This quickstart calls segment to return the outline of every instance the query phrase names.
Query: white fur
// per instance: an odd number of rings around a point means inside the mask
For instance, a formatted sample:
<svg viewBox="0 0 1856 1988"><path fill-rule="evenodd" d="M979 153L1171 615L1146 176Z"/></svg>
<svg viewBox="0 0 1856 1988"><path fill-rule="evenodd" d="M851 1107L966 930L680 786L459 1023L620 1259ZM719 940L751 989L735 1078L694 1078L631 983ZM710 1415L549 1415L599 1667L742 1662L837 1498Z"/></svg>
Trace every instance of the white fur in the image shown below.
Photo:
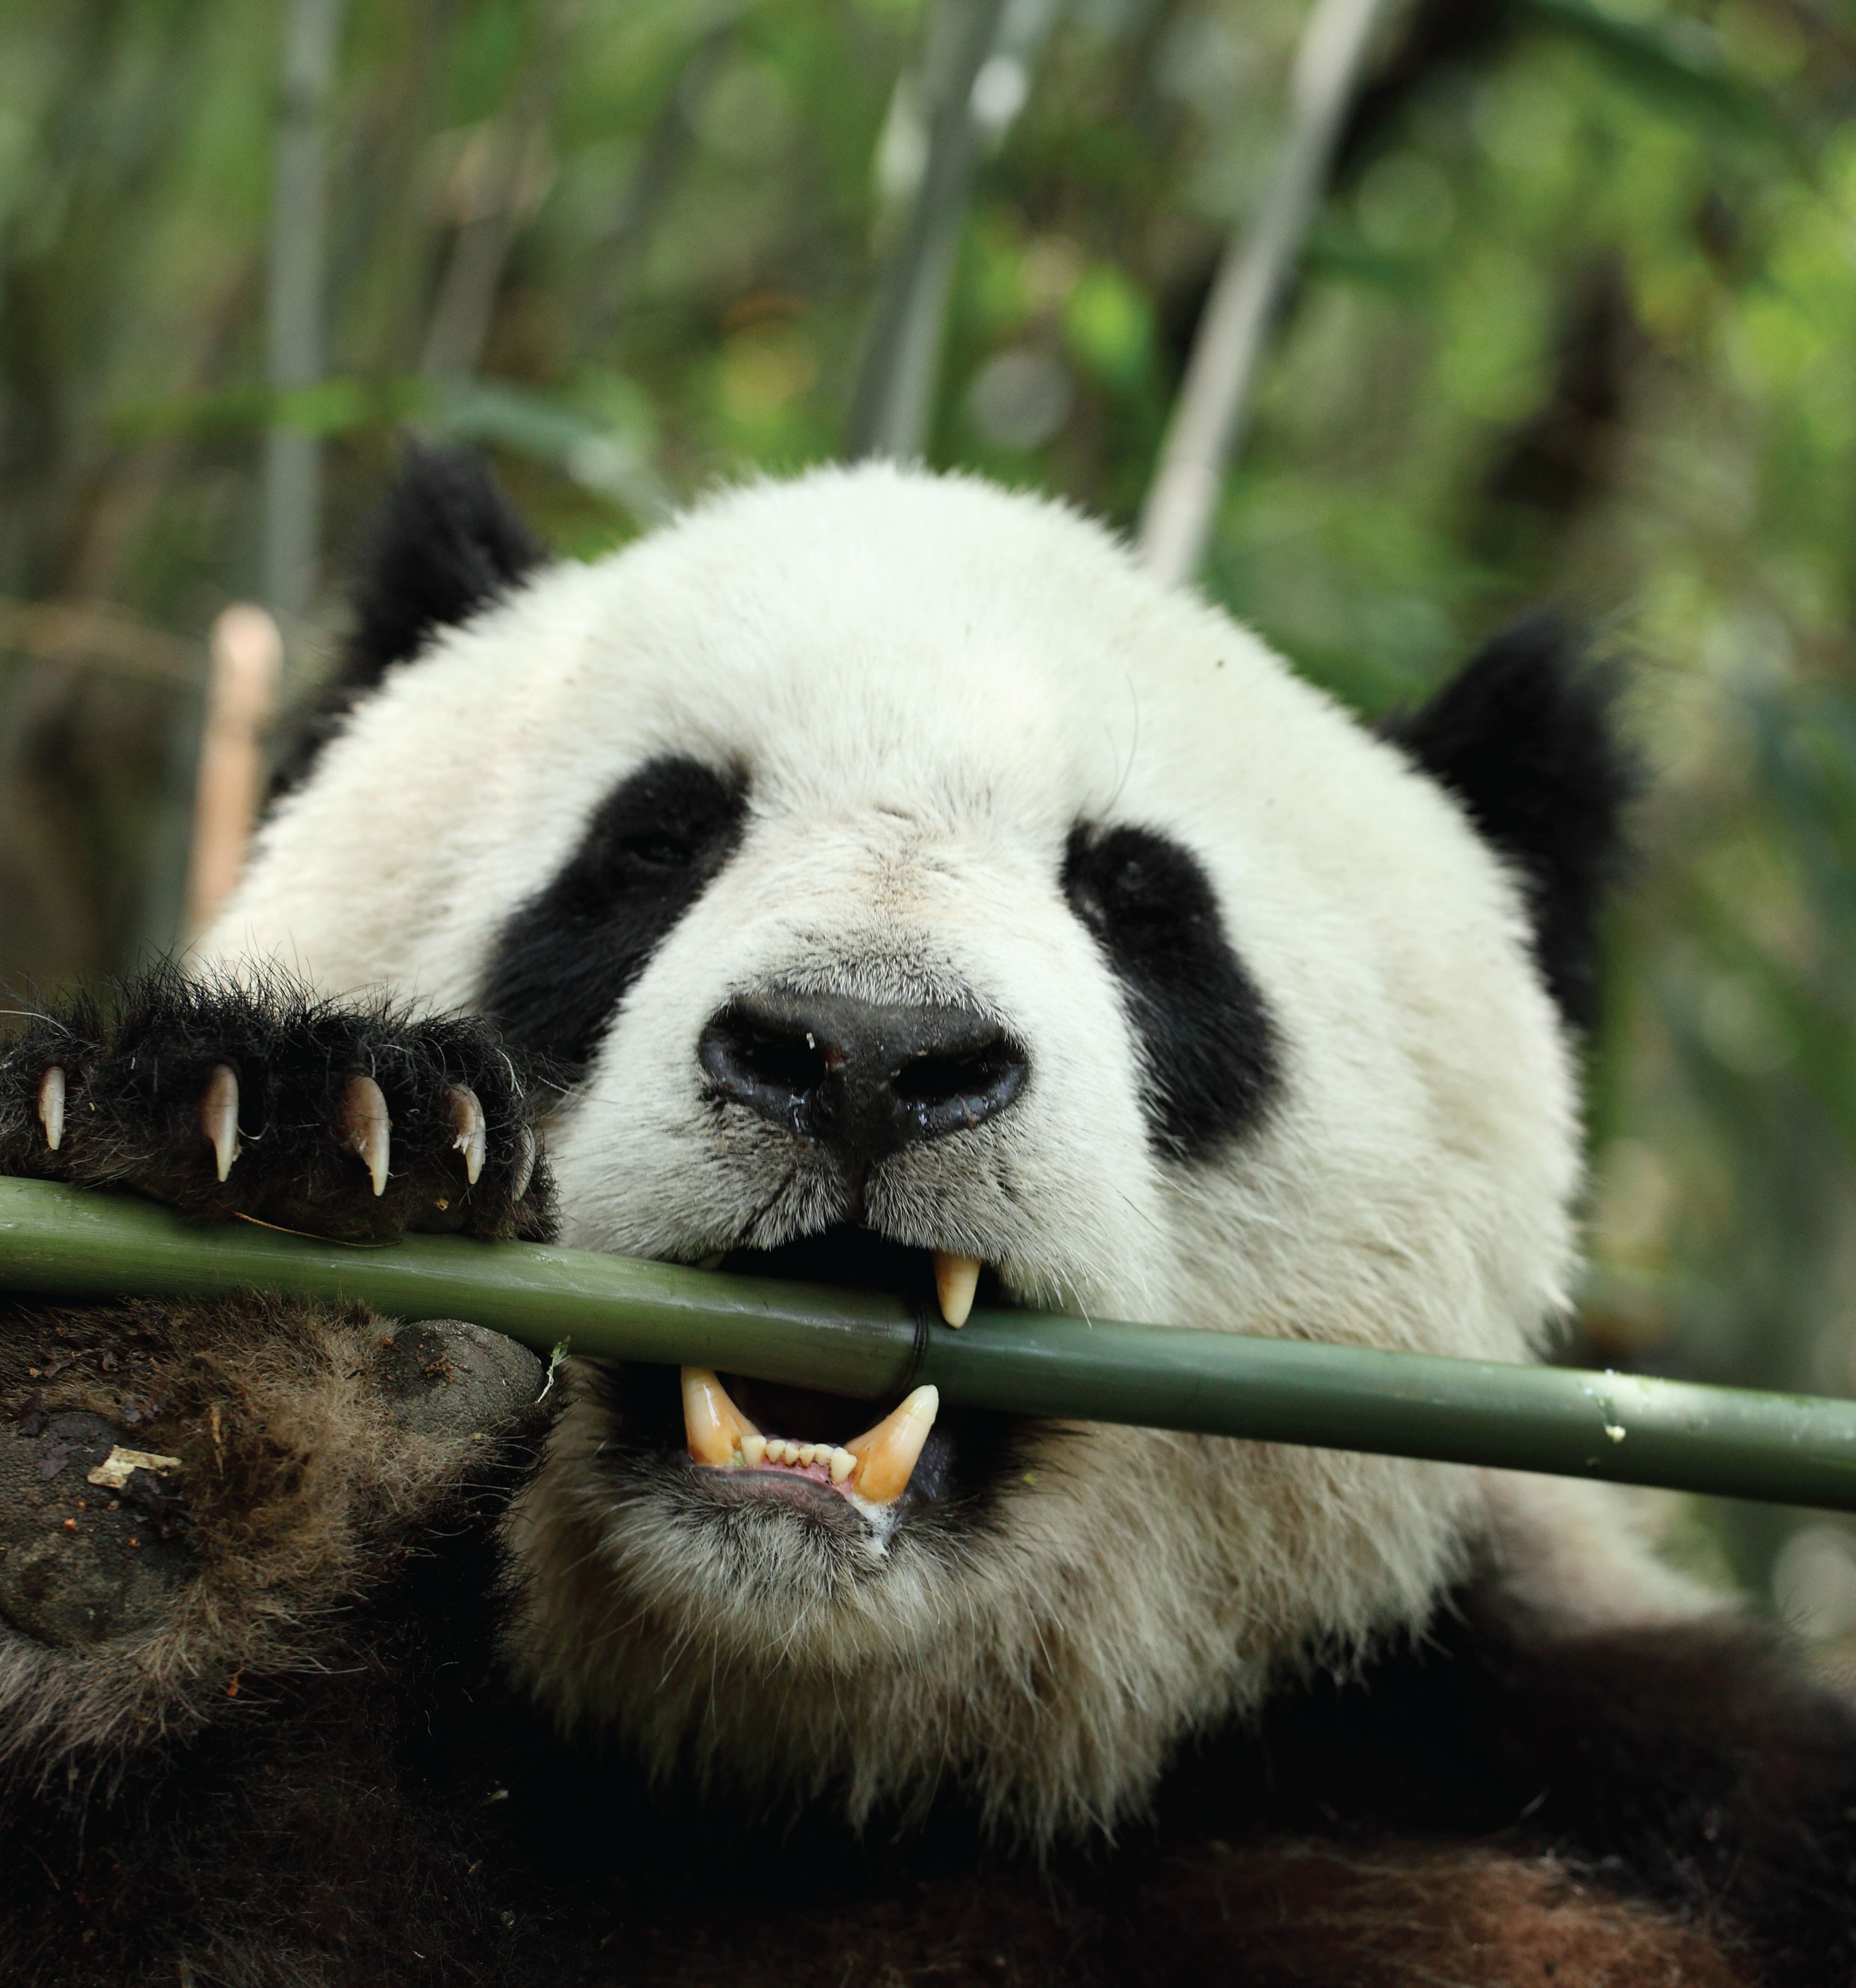
<svg viewBox="0 0 1856 1988"><path fill-rule="evenodd" d="M549 1138L569 1242L688 1260L737 1242L777 1243L831 1213L777 1130L702 1110L696 1035L726 996L775 979L898 999L951 994L994 1011L1029 1050L1033 1077L1018 1104L980 1131L911 1151L872 1178L869 1219L899 1239L983 1256L1017 1298L1070 1311L1505 1359L1529 1357L1564 1300L1579 1166L1574 1085L1559 1024L1530 962L1517 888L1444 794L1221 614L1152 581L1105 533L1058 508L968 481L867 467L734 492L598 565L559 566L388 679L265 830L251 873L203 949L209 960L281 959L331 993L388 986L437 1009L471 1004L500 923L566 860L595 805L643 758L670 750L748 770L751 810L743 847L632 988ZM833 1560L780 1513L735 1538L689 1526L668 1493L615 1501L590 1466L601 1411L579 1402L516 1530L536 1597L521 1655L564 1716L614 1725L666 1773L681 1762L765 1792L842 1787L855 1811L964 1780L996 1815L1037 1833L1106 1821L1140 1798L1182 1731L1254 1702L1279 1667L1414 1628L1490 1524L1483 1479L1441 1466L1099 1428L1048 1430L1035 1480L1008 1492L1009 1524L951 1562L909 1547ZM1214 881L1228 932L1282 1029L1285 1080L1275 1111L1216 1165L1184 1168L1155 1157L1140 1117L1137 1058L1113 981L1058 887L1065 836L1078 818L1159 828L1190 847Z"/></svg>

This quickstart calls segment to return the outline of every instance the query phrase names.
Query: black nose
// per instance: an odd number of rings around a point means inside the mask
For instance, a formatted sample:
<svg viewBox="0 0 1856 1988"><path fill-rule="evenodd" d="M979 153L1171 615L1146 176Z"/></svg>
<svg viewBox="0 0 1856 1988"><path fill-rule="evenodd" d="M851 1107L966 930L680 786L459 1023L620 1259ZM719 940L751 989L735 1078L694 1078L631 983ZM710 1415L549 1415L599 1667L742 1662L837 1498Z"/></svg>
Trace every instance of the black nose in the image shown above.
<svg viewBox="0 0 1856 1988"><path fill-rule="evenodd" d="M1029 1072L1024 1052L991 1019L956 1006L872 1005L845 997L775 991L730 1002L710 1019L699 1039L697 1054L716 1096L745 1105L762 1117L857 1163L980 1124L1007 1109L1021 1091Z"/></svg>

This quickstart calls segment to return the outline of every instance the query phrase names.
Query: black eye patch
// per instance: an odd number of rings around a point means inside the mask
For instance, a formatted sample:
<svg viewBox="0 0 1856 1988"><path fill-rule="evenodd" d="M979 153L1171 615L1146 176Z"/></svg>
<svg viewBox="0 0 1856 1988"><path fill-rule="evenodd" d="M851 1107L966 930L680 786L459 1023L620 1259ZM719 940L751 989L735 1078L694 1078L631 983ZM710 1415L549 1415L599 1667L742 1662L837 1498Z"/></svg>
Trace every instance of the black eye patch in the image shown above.
<svg viewBox="0 0 1856 1988"><path fill-rule="evenodd" d="M583 1073L612 1013L656 950L716 876L739 842L746 805L746 777L721 773L691 759L666 756L649 762L623 781L596 810L577 849L552 881L510 918L498 938L484 975L483 1007L511 1040L529 1051L550 1057L572 1076Z"/></svg>
<svg viewBox="0 0 1856 1988"><path fill-rule="evenodd" d="M1159 833L1130 826L1105 830L1079 823L1068 838L1061 885L1075 915L1092 935L1119 983L1143 1064L1143 1103L1153 1147L1165 1158L1181 1161L1207 1159L1264 1114L1280 1081L1275 1028L1263 998L1228 941L1209 878L1190 851Z"/></svg>

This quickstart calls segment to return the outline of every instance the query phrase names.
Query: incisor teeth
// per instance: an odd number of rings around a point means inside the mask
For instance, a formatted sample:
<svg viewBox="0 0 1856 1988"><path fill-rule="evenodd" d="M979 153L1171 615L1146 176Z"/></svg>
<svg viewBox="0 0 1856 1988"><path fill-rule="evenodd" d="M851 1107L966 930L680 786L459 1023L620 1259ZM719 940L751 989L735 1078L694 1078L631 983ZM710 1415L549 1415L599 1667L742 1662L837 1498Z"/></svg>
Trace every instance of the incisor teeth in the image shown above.
<svg viewBox="0 0 1856 1988"><path fill-rule="evenodd" d="M450 1114L456 1132L452 1149L463 1154L467 1184L475 1185L481 1173L486 1155L486 1121L480 1103L473 1090L465 1086L452 1086L448 1094Z"/></svg>
<svg viewBox="0 0 1856 1988"><path fill-rule="evenodd" d="M37 1113L46 1134L49 1150L57 1151L61 1144L65 1117L66 1079L62 1068L55 1065L47 1067L42 1077L37 1096Z"/></svg>
<svg viewBox="0 0 1856 1988"><path fill-rule="evenodd" d="M750 1469L759 1466L765 1458L770 1446L766 1439L757 1432L743 1437L741 1442L741 1452L743 1464Z"/></svg>
<svg viewBox="0 0 1856 1988"><path fill-rule="evenodd" d="M361 1158L370 1172L374 1196L382 1196L388 1180L390 1152L391 1121L384 1097L378 1084L371 1077L355 1076L344 1087L339 1125L346 1144Z"/></svg>
<svg viewBox="0 0 1856 1988"><path fill-rule="evenodd" d="M943 1318L949 1327L958 1328L965 1324L971 1312L981 1266L978 1259L937 1249L932 1252L938 1297Z"/></svg>
<svg viewBox="0 0 1856 1988"><path fill-rule="evenodd" d="M829 1472L833 1484L842 1484L856 1466L856 1459L848 1450L841 1448L833 1448L830 1453Z"/></svg>
<svg viewBox="0 0 1856 1988"><path fill-rule="evenodd" d="M224 1184L240 1151L238 1132L239 1093L236 1074L229 1065L215 1065L202 1096L198 1114L199 1131L215 1150L217 1179Z"/></svg>
<svg viewBox="0 0 1856 1988"><path fill-rule="evenodd" d="M862 1498L874 1504L889 1504L906 1489L939 1410L938 1390L930 1384L918 1387L882 1422L844 1446L858 1461L855 1489Z"/></svg>
<svg viewBox="0 0 1856 1988"><path fill-rule="evenodd" d="M719 1468L726 1467L749 1439L759 1436L753 1424L741 1414L713 1370L686 1366L680 1371L688 1452L697 1462Z"/></svg>

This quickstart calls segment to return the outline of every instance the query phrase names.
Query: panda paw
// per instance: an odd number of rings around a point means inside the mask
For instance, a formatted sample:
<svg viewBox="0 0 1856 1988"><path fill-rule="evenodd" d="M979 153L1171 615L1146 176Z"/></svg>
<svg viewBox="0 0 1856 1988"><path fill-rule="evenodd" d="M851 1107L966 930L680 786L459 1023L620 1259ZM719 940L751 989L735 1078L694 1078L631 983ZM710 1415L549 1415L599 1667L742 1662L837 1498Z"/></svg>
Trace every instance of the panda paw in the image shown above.
<svg viewBox="0 0 1856 1988"><path fill-rule="evenodd" d="M0 1301L0 1807L12 1777L105 1770L276 1696L287 1679L367 1675L371 1697L387 1688L382 1650L407 1653L442 1635L460 1647L493 1629L494 1535L508 1501L536 1459L553 1412L541 1361L515 1342L462 1321L394 1324L365 1310L250 1295L213 1302L44 1307Z"/></svg>
<svg viewBox="0 0 1856 1988"><path fill-rule="evenodd" d="M83 996L36 1013L0 1061L0 1172L92 1186L133 1188L197 1217L247 1219L341 1240L386 1240L411 1229L545 1240L552 1232L550 1185L537 1144L532 1084L487 1024L469 1016L418 1017L383 1001L358 1006L322 1000L284 977L194 982L165 965L127 983L107 1006Z"/></svg>

